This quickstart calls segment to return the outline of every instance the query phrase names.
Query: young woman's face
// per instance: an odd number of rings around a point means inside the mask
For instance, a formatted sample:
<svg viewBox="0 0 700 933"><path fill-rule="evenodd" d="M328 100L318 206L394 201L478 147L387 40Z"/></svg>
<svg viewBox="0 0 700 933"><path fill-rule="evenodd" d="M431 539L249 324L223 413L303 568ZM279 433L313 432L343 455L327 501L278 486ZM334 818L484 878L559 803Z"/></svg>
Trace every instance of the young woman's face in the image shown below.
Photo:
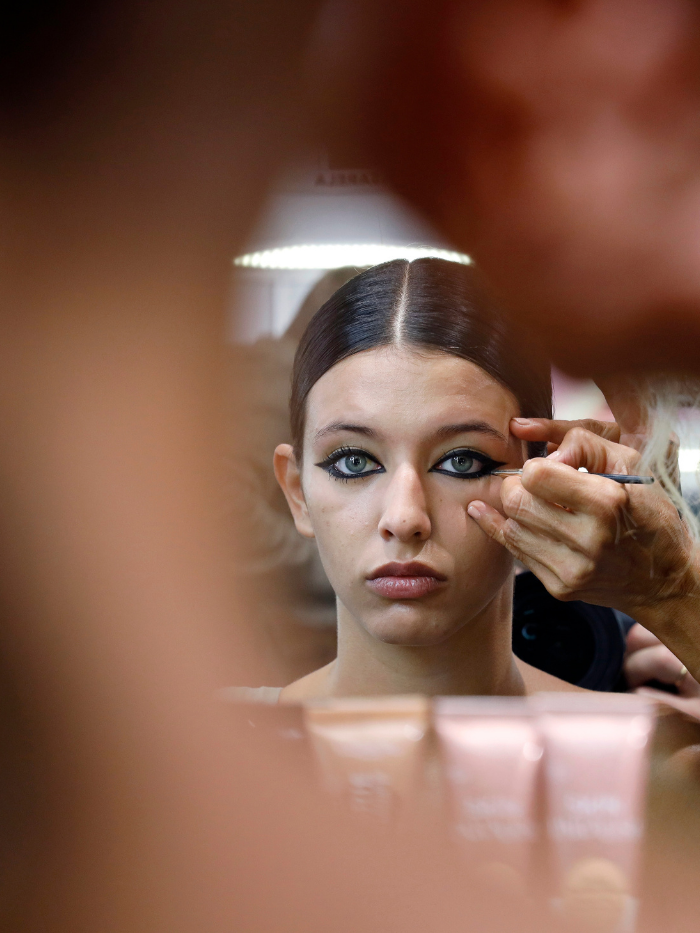
<svg viewBox="0 0 700 933"><path fill-rule="evenodd" d="M513 563L507 551L488 538L467 515L467 504L477 498L499 508L500 478L487 475L490 467L519 468L523 462L522 444L509 434L509 420L520 413L511 393L474 364L442 352L406 350L391 347L361 352L334 366L314 386L308 396L302 467L296 495L282 479L299 531L316 538L324 567L341 604L370 635L389 643L412 645L434 645L448 638L483 610L509 579Z"/></svg>

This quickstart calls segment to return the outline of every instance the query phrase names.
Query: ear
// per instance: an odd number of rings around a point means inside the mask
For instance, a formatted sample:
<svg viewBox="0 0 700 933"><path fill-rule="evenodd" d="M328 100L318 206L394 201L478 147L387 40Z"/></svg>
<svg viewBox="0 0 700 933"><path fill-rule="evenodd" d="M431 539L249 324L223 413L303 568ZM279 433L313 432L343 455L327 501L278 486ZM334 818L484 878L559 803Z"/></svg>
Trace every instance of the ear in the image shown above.
<svg viewBox="0 0 700 933"><path fill-rule="evenodd" d="M274 470L276 478L284 494L293 517L296 528L301 535L310 538L315 537L304 494L301 481L301 475L292 446L288 444L282 444L277 446L274 453Z"/></svg>

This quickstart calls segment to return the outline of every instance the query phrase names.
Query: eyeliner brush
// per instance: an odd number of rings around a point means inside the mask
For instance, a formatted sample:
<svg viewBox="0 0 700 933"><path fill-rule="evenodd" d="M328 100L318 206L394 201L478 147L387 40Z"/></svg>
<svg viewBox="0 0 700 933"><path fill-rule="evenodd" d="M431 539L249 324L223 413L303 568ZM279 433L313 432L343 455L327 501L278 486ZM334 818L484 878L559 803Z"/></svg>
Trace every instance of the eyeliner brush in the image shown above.
<svg viewBox="0 0 700 933"><path fill-rule="evenodd" d="M653 476L646 476L619 474L592 473L588 475L600 476L604 478L610 479L620 484L636 485L647 485L652 484L656 481ZM488 475L499 476L523 475L523 469L517 470L494 470Z"/></svg>

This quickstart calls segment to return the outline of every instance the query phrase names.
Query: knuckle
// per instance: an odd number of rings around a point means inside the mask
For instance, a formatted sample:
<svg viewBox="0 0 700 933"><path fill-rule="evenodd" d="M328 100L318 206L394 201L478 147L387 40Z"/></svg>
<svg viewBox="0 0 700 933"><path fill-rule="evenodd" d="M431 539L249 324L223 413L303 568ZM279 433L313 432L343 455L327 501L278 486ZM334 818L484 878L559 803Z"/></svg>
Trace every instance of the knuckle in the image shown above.
<svg viewBox="0 0 700 933"><path fill-rule="evenodd" d="M505 534L503 526L493 523L484 529L490 537L500 544L505 544Z"/></svg>
<svg viewBox="0 0 700 933"><path fill-rule="evenodd" d="M565 602L573 599L573 595L565 583L561 580L558 580L549 586L549 590L552 596L553 596L558 600Z"/></svg>
<svg viewBox="0 0 700 933"><path fill-rule="evenodd" d="M595 436L591 431L586 428L579 425L575 427L569 432L568 437L573 441L579 443L586 443L591 440L591 438Z"/></svg>
<svg viewBox="0 0 700 933"><path fill-rule="evenodd" d="M583 553L593 562L597 562L604 553L615 540L615 530L612 524L604 523L595 523L597 524L586 532L581 533L579 537L579 549Z"/></svg>
<svg viewBox="0 0 700 933"><path fill-rule="evenodd" d="M523 529L515 522L508 520L505 524L503 530L503 537L502 544L519 560L524 560L525 556L523 534Z"/></svg>
<svg viewBox="0 0 700 933"><path fill-rule="evenodd" d="M503 529L503 537L506 542L517 547L522 539L522 530L519 524L515 520L508 519L505 523Z"/></svg>
<svg viewBox="0 0 700 933"><path fill-rule="evenodd" d="M510 518L517 519L526 515L528 511L526 503L527 495L521 484L517 483L511 485L502 492L502 502L505 512Z"/></svg>
<svg viewBox="0 0 700 933"><path fill-rule="evenodd" d="M618 514L626 509L628 505L628 494L623 486L615 484L612 489L608 490L608 500L610 510L616 514Z"/></svg>
<svg viewBox="0 0 700 933"><path fill-rule="evenodd" d="M579 458L583 452L590 450L592 441L600 439L590 432L579 426L571 428L567 433L562 442L559 448L560 453L564 458L564 462L569 462L569 458L574 457Z"/></svg>
<svg viewBox="0 0 700 933"><path fill-rule="evenodd" d="M552 462L544 458L535 458L527 462L523 479L523 482L526 482L528 486L536 485L545 479L552 467Z"/></svg>
<svg viewBox="0 0 700 933"><path fill-rule="evenodd" d="M578 593L588 585L595 572L595 562L589 558L583 557L575 561L567 562L567 564L561 571L559 575L563 586L571 598L575 598L574 594Z"/></svg>
<svg viewBox="0 0 700 933"><path fill-rule="evenodd" d="M620 516L627 506L628 500L627 493L622 486L611 481L606 481L605 485L600 491L596 497L595 502L596 512L604 517L609 517L615 519Z"/></svg>
<svg viewBox="0 0 700 933"><path fill-rule="evenodd" d="M616 466L612 472L621 472L634 473L638 472L641 467L642 457L640 453L629 448L625 452L623 462Z"/></svg>

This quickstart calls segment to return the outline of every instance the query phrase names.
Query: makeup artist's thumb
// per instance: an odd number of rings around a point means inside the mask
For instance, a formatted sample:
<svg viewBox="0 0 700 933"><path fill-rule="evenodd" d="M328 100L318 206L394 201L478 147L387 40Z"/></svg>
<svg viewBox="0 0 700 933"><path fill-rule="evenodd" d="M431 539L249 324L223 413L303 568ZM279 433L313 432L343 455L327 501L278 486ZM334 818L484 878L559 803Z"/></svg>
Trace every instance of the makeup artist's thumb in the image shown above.
<svg viewBox="0 0 700 933"><path fill-rule="evenodd" d="M472 518L487 535L495 540L502 545L505 546L504 528L507 520L494 508L479 500L474 500L468 505L467 510L468 515Z"/></svg>

